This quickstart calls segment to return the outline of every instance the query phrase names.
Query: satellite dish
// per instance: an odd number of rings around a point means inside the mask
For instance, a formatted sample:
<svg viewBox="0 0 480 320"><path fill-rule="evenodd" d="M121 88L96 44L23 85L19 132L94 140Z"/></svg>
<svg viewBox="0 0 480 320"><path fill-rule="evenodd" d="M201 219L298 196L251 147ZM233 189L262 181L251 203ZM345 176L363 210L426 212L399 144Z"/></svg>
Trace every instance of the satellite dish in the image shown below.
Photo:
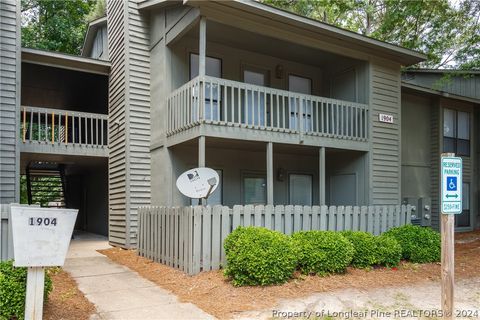
<svg viewBox="0 0 480 320"><path fill-rule="evenodd" d="M208 198L209 195L215 191L218 185L219 181L219 177L218 173L214 170L210 168L203 168L195 168L187 171L181 174L176 181L176 185L179 191L184 195L190 198L198 199L201 198Z"/></svg>

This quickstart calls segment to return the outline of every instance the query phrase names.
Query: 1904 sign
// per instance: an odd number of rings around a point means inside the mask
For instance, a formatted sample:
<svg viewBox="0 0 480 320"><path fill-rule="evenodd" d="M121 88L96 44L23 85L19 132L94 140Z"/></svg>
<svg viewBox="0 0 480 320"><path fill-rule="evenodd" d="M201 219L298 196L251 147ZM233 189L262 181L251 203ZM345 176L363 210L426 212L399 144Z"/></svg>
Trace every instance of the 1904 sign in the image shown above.
<svg viewBox="0 0 480 320"><path fill-rule="evenodd" d="M49 266L62 266L67 252L76 218L77 214L77 210L73 209L53 209L36 207L16 206L11 206L12 218L12 224L14 251L14 262L16 266L40 267Z"/></svg>

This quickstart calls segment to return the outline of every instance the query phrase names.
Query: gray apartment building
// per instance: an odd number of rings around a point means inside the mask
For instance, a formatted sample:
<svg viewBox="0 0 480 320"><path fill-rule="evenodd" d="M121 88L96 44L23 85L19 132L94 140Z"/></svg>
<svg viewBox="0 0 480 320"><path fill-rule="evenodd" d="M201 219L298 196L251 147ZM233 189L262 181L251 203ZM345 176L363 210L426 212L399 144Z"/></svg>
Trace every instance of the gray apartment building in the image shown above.
<svg viewBox="0 0 480 320"><path fill-rule="evenodd" d="M186 206L197 204L182 195L175 187L176 178L187 169L206 166L217 171L221 179L217 190L208 201L209 205L257 205L348 206L412 204L417 208L411 222L439 229L439 157L442 152L454 152L464 159L464 212L456 217L457 231L466 231L480 227L479 202L479 174L480 72L451 72L448 78L439 70L401 70L425 60L425 55L271 7L254 1L182 1L142 0L108 1L107 16L90 23L81 57L20 48L19 4L13 0L1 0L1 39L0 182L2 203L19 202L21 175L27 180L29 202L34 203L36 189L42 189L39 176L57 177L64 196L60 204L81 209L76 228L107 235L112 244L128 248L137 246L138 207L151 205Z"/></svg>

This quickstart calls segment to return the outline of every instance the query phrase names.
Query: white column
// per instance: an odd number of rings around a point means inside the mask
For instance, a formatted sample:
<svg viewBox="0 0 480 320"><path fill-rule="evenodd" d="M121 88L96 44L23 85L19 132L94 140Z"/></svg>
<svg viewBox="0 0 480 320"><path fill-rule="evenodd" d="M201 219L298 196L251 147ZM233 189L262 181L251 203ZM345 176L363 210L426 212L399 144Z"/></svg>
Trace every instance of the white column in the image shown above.
<svg viewBox="0 0 480 320"><path fill-rule="evenodd" d="M206 151L205 150L205 136L200 136L198 142L198 167L205 167L206 163L205 156ZM199 205L206 205L206 200L204 199L199 199Z"/></svg>
<svg viewBox="0 0 480 320"><path fill-rule="evenodd" d="M273 187L274 180L273 153L273 143L268 141L267 146L267 177L267 204L272 205L274 204L274 198Z"/></svg>
<svg viewBox="0 0 480 320"><path fill-rule="evenodd" d="M326 176L325 167L325 147L320 147L319 152L319 204L321 205L325 205L325 174Z"/></svg>
<svg viewBox="0 0 480 320"><path fill-rule="evenodd" d="M201 17L199 27L199 76L205 76L206 72L206 19L205 17Z"/></svg>
<svg viewBox="0 0 480 320"><path fill-rule="evenodd" d="M200 136L198 142L198 167L205 167L206 164L205 159L205 136Z"/></svg>

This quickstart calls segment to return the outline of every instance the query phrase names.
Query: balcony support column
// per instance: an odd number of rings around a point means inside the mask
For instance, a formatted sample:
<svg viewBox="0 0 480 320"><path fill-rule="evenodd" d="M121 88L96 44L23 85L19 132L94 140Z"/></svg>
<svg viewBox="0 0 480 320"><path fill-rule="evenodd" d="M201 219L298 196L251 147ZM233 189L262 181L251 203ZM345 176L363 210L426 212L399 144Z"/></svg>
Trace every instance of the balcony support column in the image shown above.
<svg viewBox="0 0 480 320"><path fill-rule="evenodd" d="M205 167L206 163L205 158L205 136L200 136L198 142L198 167Z"/></svg>
<svg viewBox="0 0 480 320"><path fill-rule="evenodd" d="M326 201L325 200L325 177L326 173L325 168L325 147L320 147L319 152L319 205L325 205Z"/></svg>
<svg viewBox="0 0 480 320"><path fill-rule="evenodd" d="M206 18L202 16L200 19L199 26L199 75L200 77L205 76L206 72Z"/></svg>
<svg viewBox="0 0 480 320"><path fill-rule="evenodd" d="M269 205L273 205L274 203L274 199L273 186L274 180L273 153L273 143L268 141L267 146L266 154L267 166L267 204Z"/></svg>
<svg viewBox="0 0 480 320"><path fill-rule="evenodd" d="M206 147L205 136L200 136L198 142L198 167L205 167L206 165L205 155L206 153L205 149ZM204 205L206 204L206 200L204 199L199 199L199 205Z"/></svg>

